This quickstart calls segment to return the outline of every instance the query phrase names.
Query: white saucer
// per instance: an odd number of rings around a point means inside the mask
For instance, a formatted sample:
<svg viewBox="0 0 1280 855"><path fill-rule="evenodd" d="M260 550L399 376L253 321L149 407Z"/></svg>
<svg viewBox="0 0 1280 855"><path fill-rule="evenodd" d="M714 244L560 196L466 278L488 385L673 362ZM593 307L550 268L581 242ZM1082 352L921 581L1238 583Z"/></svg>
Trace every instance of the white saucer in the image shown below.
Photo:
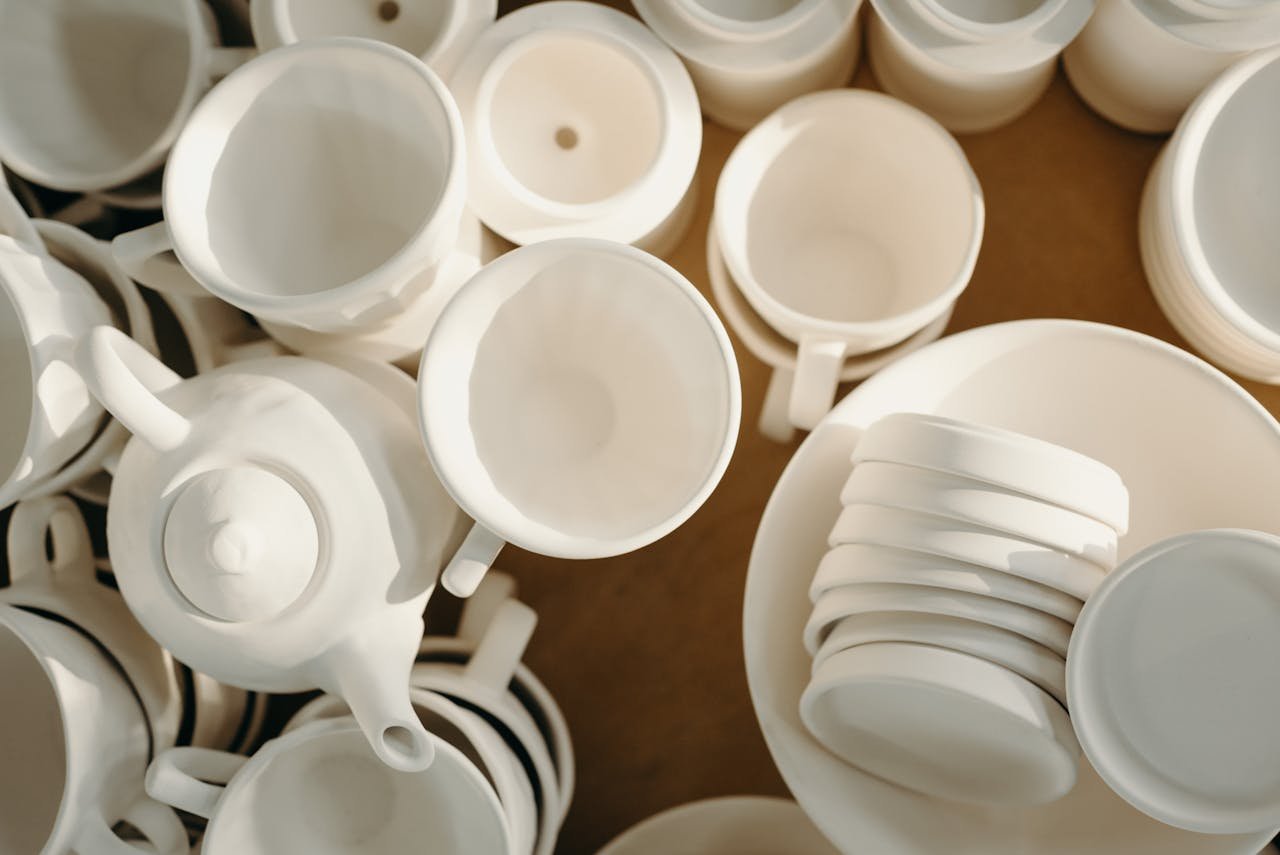
<svg viewBox="0 0 1280 855"><path fill-rule="evenodd" d="M786 784L816 824L846 853L966 852L987 855L1256 855L1272 834L1202 835L1173 828L1132 808L1082 762L1076 787L1063 799L1045 806L992 811L930 798L890 785L835 758L811 737L799 719L799 700L809 676L809 658L800 639L809 609L807 567L817 567L839 508L838 498L859 433L882 415L902 411L932 412L1012 429L1076 449L1118 470L1133 499L1129 533L1120 542L1121 559L1160 538L1195 529L1234 526L1280 532L1280 424L1234 382L1201 360L1153 338L1123 329L1076 321L1021 321L982 328L948 337L888 367L845 398L802 445L778 483L766 509L751 556L744 609L744 653L752 700L768 746Z"/></svg>
<svg viewBox="0 0 1280 855"><path fill-rule="evenodd" d="M603 848L597 855L781 855L838 855L836 851L793 801L756 796L736 796L709 799L678 806L655 815L632 827Z"/></svg>

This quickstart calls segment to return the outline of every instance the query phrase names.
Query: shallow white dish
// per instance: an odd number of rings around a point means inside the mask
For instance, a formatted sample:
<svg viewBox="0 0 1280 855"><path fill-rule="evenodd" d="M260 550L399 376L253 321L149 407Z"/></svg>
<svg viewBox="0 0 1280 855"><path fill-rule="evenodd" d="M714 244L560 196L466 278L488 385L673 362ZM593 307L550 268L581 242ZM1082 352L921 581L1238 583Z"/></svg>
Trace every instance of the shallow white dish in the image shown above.
<svg viewBox="0 0 1280 855"><path fill-rule="evenodd" d="M1065 709L1041 689L1007 668L957 651L917 644L875 643L848 648L829 657L817 668L800 701L800 716L814 736L845 761L885 779L940 798L1000 806L1039 804L1063 797L1075 783L1080 750Z"/></svg>
<svg viewBox="0 0 1280 855"><path fill-rule="evenodd" d="M856 615L840 620L814 657L814 671L828 657L847 648L869 643L892 642L929 645L957 651L983 659L1011 670L1043 689L1066 708L1067 703L1066 672L1064 659L1041 645L1013 632L967 619L920 613L883 612Z"/></svg>
<svg viewBox="0 0 1280 855"><path fill-rule="evenodd" d="M836 855L836 851L793 801L757 796L733 796L708 799L674 807L653 816L632 827L604 847L597 855L651 855L655 853L711 855L776 855L782 851L793 855Z"/></svg>
<svg viewBox="0 0 1280 855"><path fill-rule="evenodd" d="M923 797L856 770L827 753L807 732L798 715L799 698L808 679L809 659L800 639L810 607L802 565L815 566L823 554L852 451L862 429L888 412L914 410L985 422L1067 445L1116 468L1128 487L1133 505L1129 533L1120 542L1121 558L1158 539L1197 528L1230 526L1280 531L1280 425L1231 379L1191 355L1139 333L1085 322L1041 320L994 325L946 338L888 367L848 396L804 443L778 483L764 515L752 553L744 609L744 653L753 703L773 758L793 794L826 835L845 852L951 852L990 855L1208 855L1257 853L1273 834L1202 835L1168 827L1132 808L1082 762L1076 788L1062 800L1045 806L995 812Z"/></svg>

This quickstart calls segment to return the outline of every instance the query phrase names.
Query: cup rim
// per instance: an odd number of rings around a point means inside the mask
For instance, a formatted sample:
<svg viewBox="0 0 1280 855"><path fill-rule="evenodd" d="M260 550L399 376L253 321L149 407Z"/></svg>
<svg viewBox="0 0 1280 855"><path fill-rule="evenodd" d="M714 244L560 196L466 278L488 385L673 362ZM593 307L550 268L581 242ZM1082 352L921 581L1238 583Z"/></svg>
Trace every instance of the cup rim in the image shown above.
<svg viewBox="0 0 1280 855"><path fill-rule="evenodd" d="M162 192L166 226L175 252L184 267L211 293L252 313L277 313L303 307L309 312L339 309L348 306L355 295L380 286L389 277L407 279L424 268L417 249L437 243L457 224L465 203L465 160L462 122L452 96L442 80L419 59L397 47L373 40L342 36L296 42L259 55L224 78L196 106L171 151L163 182ZM402 245L374 269L333 288L300 294L266 294L244 288L222 272L214 253L207 245L204 208L194 212L190 203L191 188L202 183L200 177L188 175L188 157L202 175L211 162L205 131L208 126L225 127L242 119L245 109L238 108L230 122L220 114L222 100L242 82L248 84L282 66L286 67L310 56L337 51L355 51L381 63L393 64L415 76L431 94L443 116L448 148L445 160L444 179L434 205Z"/></svg>
<svg viewBox="0 0 1280 855"><path fill-rule="evenodd" d="M674 0L670 6L712 37L732 41L755 41L783 37L799 26L827 0L797 0L794 5L780 13L761 19L748 20L730 17L711 10L696 0Z"/></svg>
<svg viewBox="0 0 1280 855"><path fill-rule="evenodd" d="M942 142L955 158L954 164L967 176L971 187L969 244L947 288L914 308L871 321L836 321L805 314L778 300L753 277L744 242L731 240L723 216L717 216L712 223L729 273L742 292L771 325L802 329L808 334L821 334L847 340L882 335L891 329L904 328L910 335L934 320L966 290L975 269L985 227L985 207L983 193L976 174L955 137L927 114L890 96L868 90L842 89L814 93L795 99L768 116L742 138L728 157L716 185L715 211L724 211L736 207L732 195L736 192L745 194L756 187L773 161L759 156L758 151L774 128L809 113L821 118L829 102L896 111L919 123L920 128Z"/></svg>
<svg viewBox="0 0 1280 855"><path fill-rule="evenodd" d="M261 0L273 31L271 35L272 41L279 41L279 46L297 43L302 40L294 26L290 0ZM416 55L425 62L429 62L447 42L459 19L461 6L474 0L448 0L445 17L435 41L421 53Z"/></svg>

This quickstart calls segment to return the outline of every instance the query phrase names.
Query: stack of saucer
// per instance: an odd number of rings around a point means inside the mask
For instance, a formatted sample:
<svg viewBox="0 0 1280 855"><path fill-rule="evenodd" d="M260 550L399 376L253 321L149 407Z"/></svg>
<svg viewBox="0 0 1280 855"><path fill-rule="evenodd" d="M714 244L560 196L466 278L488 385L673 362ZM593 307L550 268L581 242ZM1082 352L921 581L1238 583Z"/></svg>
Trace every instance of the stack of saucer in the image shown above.
<svg viewBox="0 0 1280 855"><path fill-rule="evenodd" d="M1084 601L1116 563L1118 538L1128 529L1128 493L1119 476L1108 467L1075 451L1008 431L931 416L901 413L883 418L867 429L853 453L853 470L840 497L843 507L810 588L813 607L803 639L814 660L811 680L801 700L801 718L817 740L846 761L890 781L938 797L983 804L1036 805L1064 796L1075 783L1079 748L1066 708L1065 658L1073 627Z"/></svg>

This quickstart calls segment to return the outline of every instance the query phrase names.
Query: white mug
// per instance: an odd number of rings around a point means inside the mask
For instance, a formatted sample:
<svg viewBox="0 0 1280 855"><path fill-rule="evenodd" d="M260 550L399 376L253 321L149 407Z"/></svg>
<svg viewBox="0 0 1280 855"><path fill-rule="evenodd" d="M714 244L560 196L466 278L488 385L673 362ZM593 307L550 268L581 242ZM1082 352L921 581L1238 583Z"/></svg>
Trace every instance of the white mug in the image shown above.
<svg viewBox="0 0 1280 855"><path fill-rule="evenodd" d="M1221 73L1250 52L1280 44L1280 4L1272 0L1238 3L1221 0L1099 0L1096 12L1075 41L1063 52L1064 68L1073 88L1092 109L1119 126L1144 133L1170 132L1196 96Z"/></svg>
<svg viewBox="0 0 1280 855"><path fill-rule="evenodd" d="M174 855L188 852L187 834L173 811L146 798L142 785L150 748L144 714L126 680L88 638L72 627L5 604L0 607L0 670L6 680L6 700L0 707L0 831L0 851L8 855L28 855L39 852L49 855L142 855L147 852ZM122 841L112 829L122 819L137 828L154 848Z"/></svg>
<svg viewBox="0 0 1280 855"><path fill-rule="evenodd" d="M846 358L898 344L944 314L969 283L983 234L984 210L981 188L958 143L936 122L918 110L880 93L847 89L811 94L787 104L749 132L732 152L717 183L714 228L728 271L748 302L770 325L799 346L790 405L791 423L811 430L829 410Z"/></svg>
<svg viewBox="0 0 1280 855"><path fill-rule="evenodd" d="M738 372L731 345L714 311L682 275L656 258L627 245L587 239L562 239L521 247L485 267L449 302L427 341L419 374L421 428L428 453L444 487L477 523L441 576L446 588L464 597L471 594L505 542L557 557L584 558L621 554L644 546L677 528L706 500L724 472L735 443L741 408Z"/></svg>
<svg viewBox="0 0 1280 855"><path fill-rule="evenodd" d="M0 158L18 174L44 186L70 191L104 190L128 183L162 166L171 145L210 83L248 58L253 50L216 47L211 13L201 0L51 0L39 3L5 0L0 5Z"/></svg>
<svg viewBox="0 0 1280 855"><path fill-rule="evenodd" d="M165 172L163 222L116 237L112 248L124 269L142 284L175 294L214 296L268 321L327 331L364 329L395 316L432 283L454 242L465 199L465 169L461 120L446 87L423 62L396 47L364 39L339 38L308 41L264 53L226 78L203 99L175 143ZM181 265L166 254L172 249Z"/></svg>
<svg viewBox="0 0 1280 855"><path fill-rule="evenodd" d="M435 762L425 770L411 773L392 770L377 760L355 721L346 717L314 721L266 743L251 758L200 748L174 748L158 756L146 773L146 789L152 797L209 820L202 844L205 855L351 855L412 851L418 845L440 852L474 855L510 855L508 826L496 793L478 769L455 747L435 737Z"/></svg>

